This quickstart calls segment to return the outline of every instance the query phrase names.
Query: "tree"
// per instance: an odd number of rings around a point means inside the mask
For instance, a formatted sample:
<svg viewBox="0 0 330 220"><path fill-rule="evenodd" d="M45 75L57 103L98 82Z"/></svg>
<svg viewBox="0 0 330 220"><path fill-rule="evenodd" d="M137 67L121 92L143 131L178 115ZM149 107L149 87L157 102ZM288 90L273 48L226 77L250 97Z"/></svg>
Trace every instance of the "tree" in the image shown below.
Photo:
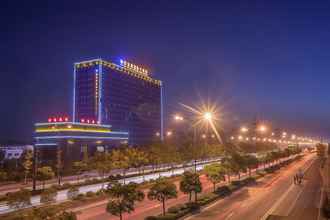
<svg viewBox="0 0 330 220"><path fill-rule="evenodd" d="M23 208L27 206L31 205L31 194L29 190L25 189L20 189L20 191L8 193L7 200L7 205L11 208L16 209Z"/></svg>
<svg viewBox="0 0 330 220"><path fill-rule="evenodd" d="M128 158L129 167L140 169L139 170L140 173L142 167L143 178L144 180L144 166L148 164L148 162L149 162L147 153L146 153L143 151L135 148L131 148L126 151L126 154Z"/></svg>
<svg viewBox="0 0 330 220"><path fill-rule="evenodd" d="M67 191L67 195L68 199L72 200L76 198L77 198L78 194L79 194L79 190L78 187L74 186L73 186Z"/></svg>
<svg viewBox="0 0 330 220"><path fill-rule="evenodd" d="M153 184L148 193L148 198L151 200L156 200L162 203L163 211L163 215L165 215L165 204L166 200L174 198L177 198L177 192L176 185L173 183L163 178L158 178L155 183L156 184Z"/></svg>
<svg viewBox="0 0 330 220"><path fill-rule="evenodd" d="M244 156L245 163L248 168L249 174L250 177L251 175L251 170L258 167L259 162L256 156L247 154L247 155Z"/></svg>
<svg viewBox="0 0 330 220"><path fill-rule="evenodd" d="M127 169L129 169L130 165L130 160L135 152L134 153L132 149L126 148L124 149L116 149L111 152L111 157L112 163L114 168L121 169L123 170L123 176L124 183L125 185L126 173Z"/></svg>
<svg viewBox="0 0 330 220"><path fill-rule="evenodd" d="M58 185L62 184L61 183L61 171L63 167L62 156L62 151L60 146L57 146L56 159L57 159L56 164L57 173Z"/></svg>
<svg viewBox="0 0 330 220"><path fill-rule="evenodd" d="M138 185L134 183L130 183L126 185L121 184L117 182L113 184L110 186L109 184L107 191L106 191L110 198L106 208L107 212L111 213L112 215L119 216L120 220L122 220L122 214L126 212L130 213L134 210L134 206L136 201L142 201L144 198L144 193L140 190L137 189Z"/></svg>
<svg viewBox="0 0 330 220"><path fill-rule="evenodd" d="M109 172L113 166L111 159L111 155L109 153L105 152L106 153L101 152L97 152L92 159L91 161L90 159L91 167L92 167L96 169L102 179L104 179L105 173ZM104 185L102 181L102 190L104 186Z"/></svg>
<svg viewBox="0 0 330 220"><path fill-rule="evenodd" d="M44 190L40 195L40 202L43 203L51 203L56 201L57 191L54 187L50 187L50 188Z"/></svg>
<svg viewBox="0 0 330 220"><path fill-rule="evenodd" d="M322 158L326 157L325 156L326 146L323 144L320 143L316 145L317 151L317 155Z"/></svg>
<svg viewBox="0 0 330 220"><path fill-rule="evenodd" d="M180 182L180 191L181 191L185 194L189 194L189 201L191 201L192 192L195 196L195 202L197 202L197 194L201 192L202 192L202 185L199 176L199 174L194 172L189 171L185 171L182 176L182 178Z"/></svg>
<svg viewBox="0 0 330 220"><path fill-rule="evenodd" d="M238 175L238 179L240 179L240 176L241 172L246 172L246 162L244 157L240 154L236 152L232 152L230 157L228 158L227 159L227 167L234 173Z"/></svg>
<svg viewBox="0 0 330 220"><path fill-rule="evenodd" d="M32 168L33 163L32 158L33 158L33 154L31 150L27 150L24 156L24 160L22 164L24 169L24 184L27 184L27 179L28 175L30 172Z"/></svg>
<svg viewBox="0 0 330 220"><path fill-rule="evenodd" d="M86 162L82 161L77 161L73 163L73 167L75 172L77 175L77 182L79 182L79 178L81 174L86 171L88 166Z"/></svg>
<svg viewBox="0 0 330 220"><path fill-rule="evenodd" d="M265 170L266 167L267 162L268 164L267 158L268 160L267 155L263 154L265 155L261 155L258 159L259 163L262 163L264 167Z"/></svg>
<svg viewBox="0 0 330 220"><path fill-rule="evenodd" d="M45 181L49 180L53 178L54 178L55 174L52 169L52 168L48 166L43 166L45 167L38 168L37 171L37 179L38 181L42 181L43 183L42 182L43 186L43 190L45 187Z"/></svg>
<svg viewBox="0 0 330 220"><path fill-rule="evenodd" d="M204 172L205 172L208 179L210 181L213 183L213 188L215 193L216 188L216 184L224 180L225 176L225 169L222 165L218 163L213 163L215 164L210 164L205 166L204 168Z"/></svg>

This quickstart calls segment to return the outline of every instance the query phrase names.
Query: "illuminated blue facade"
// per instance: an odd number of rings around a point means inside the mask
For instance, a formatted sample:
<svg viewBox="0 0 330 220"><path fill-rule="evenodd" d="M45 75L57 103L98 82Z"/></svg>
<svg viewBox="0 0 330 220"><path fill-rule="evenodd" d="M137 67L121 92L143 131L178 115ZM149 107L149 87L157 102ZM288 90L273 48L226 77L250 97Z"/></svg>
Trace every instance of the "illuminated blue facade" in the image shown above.
<svg viewBox="0 0 330 220"><path fill-rule="evenodd" d="M159 132L162 139L163 133L162 82L151 77L146 70L122 60L117 64L99 59L81 62L75 64L74 101L73 117L76 122L83 120L94 120L101 124L107 124L111 125L114 131L128 131L129 135L129 144L136 145L151 143L156 133Z"/></svg>

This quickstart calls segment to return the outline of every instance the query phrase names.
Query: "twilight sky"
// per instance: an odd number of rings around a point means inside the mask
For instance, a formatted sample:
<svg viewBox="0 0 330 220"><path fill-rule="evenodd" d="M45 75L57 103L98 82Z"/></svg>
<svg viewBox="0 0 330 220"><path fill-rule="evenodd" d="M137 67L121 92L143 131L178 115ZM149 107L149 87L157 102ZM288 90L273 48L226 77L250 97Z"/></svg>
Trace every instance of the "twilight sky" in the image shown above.
<svg viewBox="0 0 330 220"><path fill-rule="evenodd" d="M329 137L330 123L329 113L330 105L329 87L330 83L329 65L330 61L330 2L322 1L195 1L146 0L64 1L5 1L1 1L0 14L1 30L0 34L1 68L0 93L1 102L0 115L0 140L14 139L32 142L33 124L38 121L44 121L50 116L71 114L73 63L81 60L101 57L105 59L113 60L120 57L150 67L156 78L163 80L165 86L166 104L165 110L169 114L177 110L178 102L194 105L207 98L216 101L223 108L225 124L236 124L252 120L255 115L273 123L274 127L280 127L298 134L315 135Z"/></svg>

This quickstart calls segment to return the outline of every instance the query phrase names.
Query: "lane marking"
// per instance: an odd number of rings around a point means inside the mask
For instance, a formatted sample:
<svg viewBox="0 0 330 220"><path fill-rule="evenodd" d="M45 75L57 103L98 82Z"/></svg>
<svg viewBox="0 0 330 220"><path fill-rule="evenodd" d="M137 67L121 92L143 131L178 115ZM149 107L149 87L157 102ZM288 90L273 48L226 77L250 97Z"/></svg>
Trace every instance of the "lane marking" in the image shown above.
<svg viewBox="0 0 330 220"><path fill-rule="evenodd" d="M233 216L234 214L234 212L232 212L224 219L227 220Z"/></svg>
<svg viewBox="0 0 330 220"><path fill-rule="evenodd" d="M270 214L271 214L277 209L279 205L285 198L290 192L294 187L296 185L292 184L291 185L285 193L283 194L282 195L275 203L265 214L260 220L266 220ZM304 170L304 173L310 168L313 163L313 161L316 159L313 159Z"/></svg>

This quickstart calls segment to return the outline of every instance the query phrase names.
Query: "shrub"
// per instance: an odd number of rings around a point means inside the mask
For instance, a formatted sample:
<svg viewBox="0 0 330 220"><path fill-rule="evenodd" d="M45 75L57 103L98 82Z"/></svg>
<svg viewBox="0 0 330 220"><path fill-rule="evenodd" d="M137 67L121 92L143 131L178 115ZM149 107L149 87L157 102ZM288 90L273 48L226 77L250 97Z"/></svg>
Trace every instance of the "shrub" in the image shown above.
<svg viewBox="0 0 330 220"><path fill-rule="evenodd" d="M57 217L58 220L76 220L77 218L76 214L73 212L67 212L65 211L63 212L59 215Z"/></svg>
<svg viewBox="0 0 330 220"><path fill-rule="evenodd" d="M196 211L200 210L200 205L198 203L192 202L190 202L186 204L188 209L193 212Z"/></svg>
<svg viewBox="0 0 330 220"><path fill-rule="evenodd" d="M147 218L146 216L144 220L157 220L159 219L155 216L147 216Z"/></svg>
<svg viewBox="0 0 330 220"><path fill-rule="evenodd" d="M21 189L19 190L21 191L13 192L8 193L7 198L7 204L9 207L17 209L18 208L23 208L29 205L31 205L31 194L29 190L25 189Z"/></svg>
<svg viewBox="0 0 330 220"><path fill-rule="evenodd" d="M229 188L231 192L235 191L241 187L236 185L231 184L227 187Z"/></svg>
<svg viewBox="0 0 330 220"><path fill-rule="evenodd" d="M87 197L92 197L96 195L97 194L92 191L88 191L86 194Z"/></svg>
<svg viewBox="0 0 330 220"><path fill-rule="evenodd" d="M76 198L78 195L79 194L79 190L76 186L72 186L67 192L67 195L68 199L72 199L70 200L76 199Z"/></svg>
<svg viewBox="0 0 330 220"><path fill-rule="evenodd" d="M65 183L61 186L62 190L64 188L69 188L73 185L69 183Z"/></svg>
<svg viewBox="0 0 330 220"><path fill-rule="evenodd" d="M261 177L265 176L267 173L264 171L259 171L261 170L257 171L257 173L256 174Z"/></svg>
<svg viewBox="0 0 330 220"><path fill-rule="evenodd" d="M241 186L242 184L240 180L235 180L231 182L232 185L237 186Z"/></svg>
<svg viewBox="0 0 330 220"><path fill-rule="evenodd" d="M40 195L40 202L43 203L49 203L54 202L56 201L57 191L55 188L51 187L49 188L44 190Z"/></svg>
<svg viewBox="0 0 330 220"><path fill-rule="evenodd" d="M181 209L176 206L171 206L173 207L168 208L168 213L170 213L177 214L180 210Z"/></svg>
<svg viewBox="0 0 330 220"><path fill-rule="evenodd" d="M255 183L256 181L254 177L248 177L246 178L241 181L241 185L244 186L246 185Z"/></svg>
<svg viewBox="0 0 330 220"><path fill-rule="evenodd" d="M73 200L83 200L85 196L84 194L80 193L75 197L74 196Z"/></svg>
<svg viewBox="0 0 330 220"><path fill-rule="evenodd" d="M95 194L98 196L103 195L105 194L104 190L100 189L102 190L98 190Z"/></svg>
<svg viewBox="0 0 330 220"><path fill-rule="evenodd" d="M218 187L215 192L215 193L221 197L223 197L231 194L231 191L229 187L227 186L220 186L222 187Z"/></svg>
<svg viewBox="0 0 330 220"><path fill-rule="evenodd" d="M166 214L164 215L166 216L159 216L158 215L157 220L176 220L177 218L175 214L168 213Z"/></svg>
<svg viewBox="0 0 330 220"><path fill-rule="evenodd" d="M11 180L18 182L22 181L24 177L24 176L23 172L19 172L15 171L13 172L9 172L9 176L8 179Z"/></svg>

